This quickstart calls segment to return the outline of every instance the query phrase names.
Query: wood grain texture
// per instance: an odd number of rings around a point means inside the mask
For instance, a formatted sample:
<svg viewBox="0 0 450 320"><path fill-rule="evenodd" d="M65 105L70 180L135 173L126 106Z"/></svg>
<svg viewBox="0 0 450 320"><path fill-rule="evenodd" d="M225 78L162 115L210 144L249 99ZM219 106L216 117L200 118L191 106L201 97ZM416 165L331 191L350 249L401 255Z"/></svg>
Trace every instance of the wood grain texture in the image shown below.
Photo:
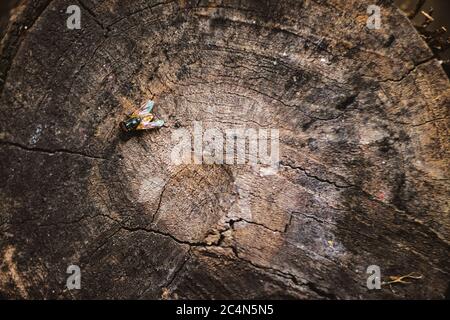
<svg viewBox="0 0 450 320"><path fill-rule="evenodd" d="M10 18L1 43L0 156L0 297L5 298L311 298L328 299L443 298L448 289L450 232L448 167L450 85L445 73L405 16L386 1L382 1L382 29L366 29L366 10L371 1L258 1L254 0L190 1L134 1L56 0L23 2ZM231 127L280 129L280 169L276 175L261 175L248 165L175 165L170 159L173 132L178 128L192 129L193 121L202 121L203 127L224 130ZM148 99L156 100L156 113L167 122L162 130L146 132L130 138L119 133L118 125L128 110ZM382 286L382 290L369 291L366 287L368 265L380 265L384 281L390 276L419 272L424 277L407 285ZM66 290L67 265L78 264L82 271L82 290ZM75 3L82 9L82 29L66 29L66 8Z"/></svg>

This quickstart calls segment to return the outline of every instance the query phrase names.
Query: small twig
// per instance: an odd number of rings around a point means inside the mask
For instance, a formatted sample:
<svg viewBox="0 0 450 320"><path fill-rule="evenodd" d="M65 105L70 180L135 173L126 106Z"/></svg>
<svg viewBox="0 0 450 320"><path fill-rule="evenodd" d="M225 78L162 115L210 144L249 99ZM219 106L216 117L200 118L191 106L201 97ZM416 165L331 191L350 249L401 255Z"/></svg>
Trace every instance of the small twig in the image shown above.
<svg viewBox="0 0 450 320"><path fill-rule="evenodd" d="M425 17L427 21L425 22L428 24L432 22L434 22L434 18L432 16L433 11L431 8L430 11L428 13L424 11L421 11L421 14Z"/></svg>
<svg viewBox="0 0 450 320"><path fill-rule="evenodd" d="M422 279L423 277L423 275L416 272L412 272L408 274L403 276L389 276L390 281L386 282L383 282L384 285L388 284L390 285L395 283L410 284L411 282L403 280L406 279L415 279L413 280Z"/></svg>

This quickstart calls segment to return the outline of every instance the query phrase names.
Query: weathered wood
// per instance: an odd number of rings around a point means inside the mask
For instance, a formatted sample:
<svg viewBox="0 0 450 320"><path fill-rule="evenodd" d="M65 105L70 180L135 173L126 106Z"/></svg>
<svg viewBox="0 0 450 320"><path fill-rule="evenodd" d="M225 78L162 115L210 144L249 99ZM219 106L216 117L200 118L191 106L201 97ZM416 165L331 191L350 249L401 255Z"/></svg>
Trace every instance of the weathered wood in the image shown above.
<svg viewBox="0 0 450 320"><path fill-rule="evenodd" d="M1 105L0 296L9 298L443 298L449 285L448 146L449 81L437 61L404 15L386 1L382 1L382 29L369 31L365 26L367 6L373 1L255 1L251 0L195 1L53 1L26 1L10 18L1 43L2 61ZM226 129L236 127L280 129L280 169L276 175L261 175L248 165L176 165L171 161L172 133L178 128L192 129L194 121L202 121L204 128ZM117 127L127 110L149 98L156 100L156 113L167 122L163 129L125 138ZM390 276L417 272L424 276L408 285L383 286L381 290L366 289L366 267L378 264L384 281ZM82 290L66 290L66 270L69 264L79 265L82 272ZM82 29L66 29L66 8L75 2L82 8Z"/></svg>

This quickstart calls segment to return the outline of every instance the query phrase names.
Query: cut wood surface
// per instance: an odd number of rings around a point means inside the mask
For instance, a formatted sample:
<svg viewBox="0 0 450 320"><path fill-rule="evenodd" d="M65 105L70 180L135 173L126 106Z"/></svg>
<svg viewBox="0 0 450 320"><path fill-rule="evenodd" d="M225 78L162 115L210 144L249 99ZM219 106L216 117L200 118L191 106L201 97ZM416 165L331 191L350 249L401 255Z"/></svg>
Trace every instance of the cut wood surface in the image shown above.
<svg viewBox="0 0 450 320"><path fill-rule="evenodd" d="M30 0L21 2L11 12L1 36L0 89L0 298L120 298L165 299L278 298L333 299L444 298L448 289L450 243L448 134L450 95L449 81L436 59L405 16L388 1L380 1L382 22L379 31L366 28L368 1L258 1L254 0L190 1ZM279 171L265 175L256 166L216 164L175 164L171 159L174 132L179 129L193 130L194 122L223 131L230 128L279 129ZM120 133L119 125L126 113L149 98L155 101L155 113L167 123L162 129L129 136ZM408 283L384 284L380 290L368 290L366 268L371 265L380 266L383 282L414 272L423 276ZM78 265L81 270L81 290L66 289L67 266ZM74 4L81 8L81 30L67 29L67 6Z"/></svg>

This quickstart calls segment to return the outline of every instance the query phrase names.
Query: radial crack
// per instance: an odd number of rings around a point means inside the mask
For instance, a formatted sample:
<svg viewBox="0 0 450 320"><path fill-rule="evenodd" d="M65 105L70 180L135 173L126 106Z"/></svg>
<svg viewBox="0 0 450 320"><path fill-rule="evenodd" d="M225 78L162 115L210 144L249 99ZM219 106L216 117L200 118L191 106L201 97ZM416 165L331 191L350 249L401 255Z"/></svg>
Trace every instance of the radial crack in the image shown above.
<svg viewBox="0 0 450 320"><path fill-rule="evenodd" d="M108 160L108 158L106 158L99 156L89 154L76 151L74 151L67 149L48 149L37 147L32 147L20 144L20 143L13 142L7 141L0 141L0 145L1 144L8 146L15 147L21 149L25 151L34 152L38 152L50 155L61 154L66 154L75 155L91 159L98 160Z"/></svg>

